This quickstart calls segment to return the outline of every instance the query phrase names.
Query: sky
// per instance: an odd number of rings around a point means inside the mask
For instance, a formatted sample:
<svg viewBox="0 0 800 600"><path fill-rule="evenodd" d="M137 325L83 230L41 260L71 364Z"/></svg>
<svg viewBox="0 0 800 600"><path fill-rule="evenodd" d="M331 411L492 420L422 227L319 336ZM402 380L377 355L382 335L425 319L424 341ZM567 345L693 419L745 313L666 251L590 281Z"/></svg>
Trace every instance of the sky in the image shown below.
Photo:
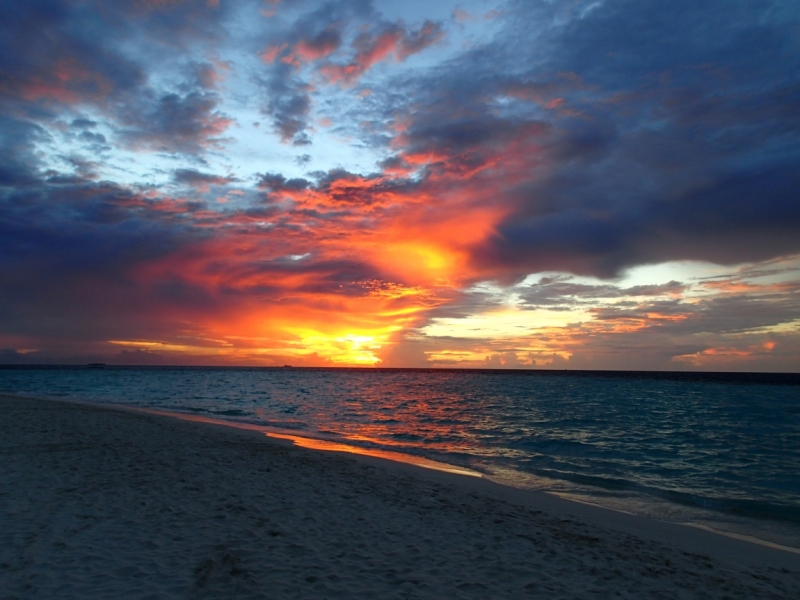
<svg viewBox="0 0 800 600"><path fill-rule="evenodd" d="M800 372L800 4L795 0L530 0L510 1L272 0L28 0L0 4L0 363L64 363L687 370Z"/></svg>

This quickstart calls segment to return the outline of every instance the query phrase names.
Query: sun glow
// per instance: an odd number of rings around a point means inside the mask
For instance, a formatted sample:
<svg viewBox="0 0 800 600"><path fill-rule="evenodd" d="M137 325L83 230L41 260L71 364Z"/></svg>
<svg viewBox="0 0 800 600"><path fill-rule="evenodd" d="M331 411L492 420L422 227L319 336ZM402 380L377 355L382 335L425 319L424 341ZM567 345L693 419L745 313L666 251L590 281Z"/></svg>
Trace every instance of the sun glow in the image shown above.
<svg viewBox="0 0 800 600"><path fill-rule="evenodd" d="M431 243L415 242L397 242L387 244L375 249L374 259L380 268L396 274L405 280L430 283L444 279L451 279L460 269L464 262L464 258L460 253L449 248Z"/></svg>
<svg viewBox="0 0 800 600"><path fill-rule="evenodd" d="M380 362L380 358L376 353L388 342L390 331L385 331L368 334L362 333L325 334L315 331L309 331L299 332L297 346L294 351L299 354L313 353L339 365L353 365L372 366ZM387 328L395 330L400 328Z"/></svg>

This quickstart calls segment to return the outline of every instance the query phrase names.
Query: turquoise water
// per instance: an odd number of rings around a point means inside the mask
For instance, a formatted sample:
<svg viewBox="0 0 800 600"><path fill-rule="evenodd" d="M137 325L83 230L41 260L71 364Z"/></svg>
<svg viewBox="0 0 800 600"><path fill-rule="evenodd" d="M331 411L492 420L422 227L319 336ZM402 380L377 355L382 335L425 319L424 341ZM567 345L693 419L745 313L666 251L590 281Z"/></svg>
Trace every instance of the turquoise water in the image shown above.
<svg viewBox="0 0 800 600"><path fill-rule="evenodd" d="M118 367L95 369L77 368L0 368L0 392L117 403L263 425L276 430L368 448L385 449L475 469L500 482L524 488L541 489L572 498L668 520L696 523L800 547L800 376L503 371L323 369L132 368Z"/></svg>

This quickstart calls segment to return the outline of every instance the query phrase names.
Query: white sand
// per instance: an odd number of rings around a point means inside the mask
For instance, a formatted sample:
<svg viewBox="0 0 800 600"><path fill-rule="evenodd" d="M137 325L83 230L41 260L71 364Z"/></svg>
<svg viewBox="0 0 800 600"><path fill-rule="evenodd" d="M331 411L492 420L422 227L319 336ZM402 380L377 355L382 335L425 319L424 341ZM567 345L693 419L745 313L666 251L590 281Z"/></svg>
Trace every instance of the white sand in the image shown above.
<svg viewBox="0 0 800 600"><path fill-rule="evenodd" d="M257 433L120 410L62 402L0 397L0 598L526 598L800 598L800 555L679 526L568 502L551 496L513 490L468 477L439 473L381 460L308 450L269 440Z"/></svg>

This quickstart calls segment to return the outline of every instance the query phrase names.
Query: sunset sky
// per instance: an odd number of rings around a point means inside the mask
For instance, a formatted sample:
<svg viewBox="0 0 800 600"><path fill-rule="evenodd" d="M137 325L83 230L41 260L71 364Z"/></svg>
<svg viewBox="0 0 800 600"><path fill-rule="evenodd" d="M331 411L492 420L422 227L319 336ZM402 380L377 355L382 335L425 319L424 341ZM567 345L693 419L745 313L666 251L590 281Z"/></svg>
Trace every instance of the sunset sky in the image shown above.
<svg viewBox="0 0 800 600"><path fill-rule="evenodd" d="M800 4L795 0L527 0L506 2L427 0L115 0L28 0L0 5L0 363L62 363L434 367L800 371Z"/></svg>

